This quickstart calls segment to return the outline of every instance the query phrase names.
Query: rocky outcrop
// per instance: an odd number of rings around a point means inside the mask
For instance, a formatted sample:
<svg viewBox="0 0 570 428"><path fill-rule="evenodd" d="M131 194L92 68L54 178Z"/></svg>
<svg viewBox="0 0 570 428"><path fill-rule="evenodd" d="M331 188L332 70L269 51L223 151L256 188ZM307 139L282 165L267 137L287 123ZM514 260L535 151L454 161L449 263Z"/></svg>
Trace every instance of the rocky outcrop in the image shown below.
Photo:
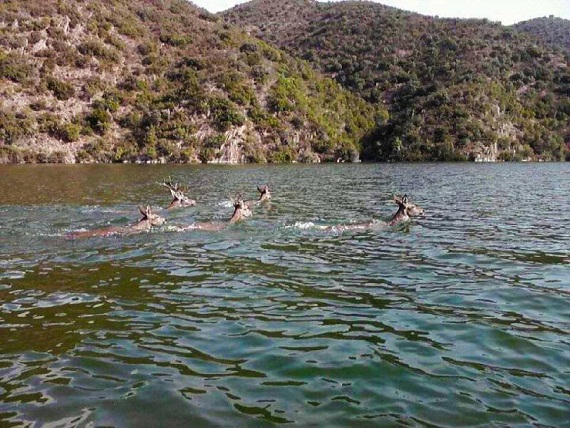
<svg viewBox="0 0 570 428"><path fill-rule="evenodd" d="M246 161L244 153L243 153L244 137L246 126L242 126L231 130L225 133L226 140L219 150L214 160L207 162L209 163L224 164L236 164L243 163Z"/></svg>

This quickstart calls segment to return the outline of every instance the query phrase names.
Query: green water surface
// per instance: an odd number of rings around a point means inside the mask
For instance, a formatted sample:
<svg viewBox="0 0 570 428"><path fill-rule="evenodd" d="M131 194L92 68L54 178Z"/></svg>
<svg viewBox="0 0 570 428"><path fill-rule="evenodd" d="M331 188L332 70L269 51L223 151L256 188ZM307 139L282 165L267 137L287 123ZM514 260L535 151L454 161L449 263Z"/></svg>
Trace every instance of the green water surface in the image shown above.
<svg viewBox="0 0 570 428"><path fill-rule="evenodd" d="M144 166L126 165L64 166L0 166L0 426L266 426L287 423L303 426L570 426L570 166L566 164L468 164L362 165L212 166ZM272 187L273 202L256 208L251 219L219 233L180 229L197 221L226 220L233 212L227 198L241 191L249 198L256 197L255 186L267 183ZM318 227L389 218L398 207L390 200L393 193L407 193L426 213L403 227L337 233ZM67 240L69 232L113 225L123 226L137 219L139 204L149 204L169 220L165 226L144 234ZM196 207L170 212L159 211L170 202L168 191L158 183L168 176L189 186L188 195L197 200Z"/></svg>

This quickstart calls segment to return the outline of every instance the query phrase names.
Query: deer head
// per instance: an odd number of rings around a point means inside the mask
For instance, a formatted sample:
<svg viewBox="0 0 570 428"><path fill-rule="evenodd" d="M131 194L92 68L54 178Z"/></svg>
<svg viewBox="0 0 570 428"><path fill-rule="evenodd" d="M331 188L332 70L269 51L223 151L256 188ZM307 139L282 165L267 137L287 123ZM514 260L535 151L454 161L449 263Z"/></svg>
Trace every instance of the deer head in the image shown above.
<svg viewBox="0 0 570 428"><path fill-rule="evenodd" d="M270 200L271 198L270 190L268 185L263 185L265 186L258 186L257 189L260 194L259 201L261 202Z"/></svg>
<svg viewBox="0 0 570 428"><path fill-rule="evenodd" d="M251 216L252 212L249 206L244 202L242 194L238 194L237 199L230 198L234 207L234 212L230 220L230 223L233 223L244 220L246 218Z"/></svg>
<svg viewBox="0 0 570 428"><path fill-rule="evenodd" d="M139 220L138 224L146 222L151 226L159 226L165 223L166 219L156 214L152 213L151 207L147 205L146 207L139 206L139 210L143 217Z"/></svg>
<svg viewBox="0 0 570 428"><path fill-rule="evenodd" d="M170 204L166 209L171 209L173 208L195 206L196 201L187 197L184 193L186 189L182 187L179 183L174 183L173 184L169 176L168 180L163 181L162 185L169 189L173 199Z"/></svg>
<svg viewBox="0 0 570 428"><path fill-rule="evenodd" d="M420 206L416 205L410 201L407 195L399 196L394 194L393 198L394 202L400 207L397 212L389 223L391 225L406 221L411 217L422 215L425 211Z"/></svg>
<svg viewBox="0 0 570 428"><path fill-rule="evenodd" d="M424 209L417 205L411 202L407 195L403 195L402 197L394 195L394 200L399 206L405 208L406 212L410 217L423 215Z"/></svg>

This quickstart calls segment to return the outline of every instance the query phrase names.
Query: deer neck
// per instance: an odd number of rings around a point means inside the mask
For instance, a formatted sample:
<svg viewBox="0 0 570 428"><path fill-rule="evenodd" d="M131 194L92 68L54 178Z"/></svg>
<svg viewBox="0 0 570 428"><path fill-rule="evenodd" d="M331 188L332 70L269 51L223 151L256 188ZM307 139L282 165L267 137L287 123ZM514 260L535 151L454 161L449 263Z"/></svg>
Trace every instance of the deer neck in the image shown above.
<svg viewBox="0 0 570 428"><path fill-rule="evenodd" d="M181 206L181 202L176 198L174 198L171 202L166 208L168 210L178 208Z"/></svg>
<svg viewBox="0 0 570 428"><path fill-rule="evenodd" d="M239 208L236 208L232 216L229 221L229 223L235 223L239 221L243 220L244 216L243 215L243 209L238 207Z"/></svg>
<svg viewBox="0 0 570 428"><path fill-rule="evenodd" d="M408 215L405 207L402 206L401 205L396 213L388 223L388 225L392 226L409 220L409 216Z"/></svg>

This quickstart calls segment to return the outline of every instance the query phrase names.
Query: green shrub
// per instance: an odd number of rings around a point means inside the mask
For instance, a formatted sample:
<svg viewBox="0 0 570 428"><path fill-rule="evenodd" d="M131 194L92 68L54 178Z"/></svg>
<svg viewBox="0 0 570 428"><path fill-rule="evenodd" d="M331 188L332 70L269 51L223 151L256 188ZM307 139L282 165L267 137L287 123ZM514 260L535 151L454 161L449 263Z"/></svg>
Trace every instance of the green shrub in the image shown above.
<svg viewBox="0 0 570 428"><path fill-rule="evenodd" d="M257 45L253 43L244 43L240 48L240 52L245 53L253 53L258 51L258 49L259 49Z"/></svg>
<svg viewBox="0 0 570 428"><path fill-rule="evenodd" d="M194 161L196 154L196 149L192 147L188 147L181 150L178 158L177 161L186 163Z"/></svg>
<svg viewBox="0 0 570 428"><path fill-rule="evenodd" d="M35 126L35 122L32 118L18 116L11 112L0 110L0 145L2 143L10 145L33 134Z"/></svg>
<svg viewBox="0 0 570 428"><path fill-rule="evenodd" d="M93 161L96 162L109 163L113 161L115 155L112 150L110 144L102 139L99 138L86 145L85 145L83 149L85 153L78 153L78 160L88 160L89 162Z"/></svg>
<svg viewBox="0 0 570 428"><path fill-rule="evenodd" d="M17 83L23 83L29 78L32 73L32 69L31 65L27 63L23 57L12 54L4 56L0 50L0 78L5 78Z"/></svg>
<svg viewBox="0 0 570 428"><path fill-rule="evenodd" d="M266 59L270 61L276 62L280 62L282 58L281 57L281 52L277 49L270 45L264 42L260 43L262 50L263 54Z"/></svg>
<svg viewBox="0 0 570 428"><path fill-rule="evenodd" d="M205 163L214 160L219 150L225 142L225 138L223 134L214 134L207 137L204 141L199 153L199 158L201 162Z"/></svg>
<svg viewBox="0 0 570 428"><path fill-rule="evenodd" d="M254 91L249 86L240 74L235 72L227 73L221 76L219 80L221 85L227 93L230 100L240 105L247 105L254 102L256 98Z"/></svg>
<svg viewBox="0 0 570 428"><path fill-rule="evenodd" d="M258 84L262 84L266 83L269 75L269 72L261 65L256 65L251 68L250 75L255 81Z"/></svg>
<svg viewBox="0 0 570 428"><path fill-rule="evenodd" d="M226 141L225 135L221 134L214 134L209 136L205 139L205 140L203 144L204 147L211 148L217 150L219 150L223 145Z"/></svg>
<svg viewBox="0 0 570 428"><path fill-rule="evenodd" d="M95 76L89 78L84 85L83 88L84 99L90 99L98 93L103 91L105 87L105 84L99 77Z"/></svg>
<svg viewBox="0 0 570 428"><path fill-rule="evenodd" d="M267 163L267 159L264 151L262 147L258 146L255 142L250 141L246 143L244 149L244 154L247 162L252 163Z"/></svg>
<svg viewBox="0 0 570 428"><path fill-rule="evenodd" d="M79 163L89 163L93 161L92 157L87 150L83 149L82 149L77 152L76 157L76 161Z"/></svg>
<svg viewBox="0 0 570 428"><path fill-rule="evenodd" d="M132 38L134 39L142 35L143 33L142 28L141 30L140 26L133 22L122 22L119 26L118 24L118 29L119 33Z"/></svg>
<svg viewBox="0 0 570 428"><path fill-rule="evenodd" d="M105 38L106 43L111 45L120 51L124 51L125 50L127 46L119 37L109 34L107 34Z"/></svg>
<svg viewBox="0 0 570 428"><path fill-rule="evenodd" d="M142 43L137 46L137 50L142 56L146 56L152 54L156 54L158 49L157 48L156 44L155 44L151 42L144 42L146 43Z"/></svg>
<svg viewBox="0 0 570 428"><path fill-rule="evenodd" d="M82 129L80 125L73 123L66 123L61 125L57 128L57 132L56 136L60 139L66 142L73 142L78 141L81 135Z"/></svg>
<svg viewBox="0 0 570 428"><path fill-rule="evenodd" d="M268 113L257 104L248 110L248 117L251 119L258 129L266 130L269 129L273 129L277 130L281 127L281 123L279 119Z"/></svg>
<svg viewBox="0 0 570 428"><path fill-rule="evenodd" d="M232 102L224 98L210 98L208 102L209 107L214 119L214 124L219 131L226 131L232 126L239 126L243 125L245 120L243 116L235 107Z"/></svg>
<svg viewBox="0 0 570 428"><path fill-rule="evenodd" d="M53 77L48 77L46 80L48 89L52 91L55 97L59 100L67 100L71 98L75 95L75 90L74 86L70 83L59 80Z"/></svg>
<svg viewBox="0 0 570 428"><path fill-rule="evenodd" d="M253 67L261 65L262 61L262 57L260 53L258 52L255 52L251 53L247 53L245 56L245 63L251 67Z"/></svg>
<svg viewBox="0 0 570 428"><path fill-rule="evenodd" d="M103 109L99 108L94 108L90 114L86 117L86 121L92 130L102 135L103 135L107 132L111 125L112 119L110 113Z"/></svg>
<svg viewBox="0 0 570 428"><path fill-rule="evenodd" d="M294 161L295 157L293 152L290 147L285 147L273 153L270 158L270 162L273 163L290 163Z"/></svg>
<svg viewBox="0 0 570 428"><path fill-rule="evenodd" d="M119 109L121 104L122 98L119 93L112 91L114 92L106 92L101 99L94 101L92 105L95 109L105 110L111 113L115 113Z"/></svg>
<svg viewBox="0 0 570 428"><path fill-rule="evenodd" d="M30 108L34 111L43 111L47 109L49 107L48 106L47 102L43 99L39 99L30 103Z"/></svg>
<svg viewBox="0 0 570 428"><path fill-rule="evenodd" d="M168 44L175 47L184 47L192 42L192 36L188 34L162 34L160 37L161 42Z"/></svg>
<svg viewBox="0 0 570 428"><path fill-rule="evenodd" d="M518 162L522 160L522 156L520 154L511 152L509 151L501 151L497 157L497 159L502 161L509 162Z"/></svg>
<svg viewBox="0 0 570 428"><path fill-rule="evenodd" d="M202 147L200 150L199 156L198 156L201 162L206 163L211 161L215 159L216 151L215 149L207 147Z"/></svg>
<svg viewBox="0 0 570 428"><path fill-rule="evenodd" d="M23 150L19 148L10 146L0 146L0 164L11 163L25 163L25 154Z"/></svg>
<svg viewBox="0 0 570 428"><path fill-rule="evenodd" d="M303 93L300 79L297 78L280 76L271 89L268 99L268 105L270 109L276 112L287 112L295 110L297 108L304 108L306 103Z"/></svg>
<svg viewBox="0 0 570 428"><path fill-rule="evenodd" d="M66 153L62 151L55 151L51 153L50 153L45 160L46 160L46 163L65 163L65 160L67 153Z"/></svg>
<svg viewBox="0 0 570 428"><path fill-rule="evenodd" d="M94 40L89 40L80 44L78 47L79 52L85 55L89 55L104 60L115 62L119 62L119 55L117 51L113 48L109 48L102 43L98 41Z"/></svg>
<svg viewBox="0 0 570 428"><path fill-rule="evenodd" d="M134 141L127 139L128 140L123 140L117 143L113 149L113 161L116 162L130 161L136 157L139 152L137 145Z"/></svg>
<svg viewBox="0 0 570 428"><path fill-rule="evenodd" d="M184 58L180 65L180 67L184 66L188 67L197 71L204 69L206 65L205 64L203 59L191 57L186 57L188 58Z"/></svg>

